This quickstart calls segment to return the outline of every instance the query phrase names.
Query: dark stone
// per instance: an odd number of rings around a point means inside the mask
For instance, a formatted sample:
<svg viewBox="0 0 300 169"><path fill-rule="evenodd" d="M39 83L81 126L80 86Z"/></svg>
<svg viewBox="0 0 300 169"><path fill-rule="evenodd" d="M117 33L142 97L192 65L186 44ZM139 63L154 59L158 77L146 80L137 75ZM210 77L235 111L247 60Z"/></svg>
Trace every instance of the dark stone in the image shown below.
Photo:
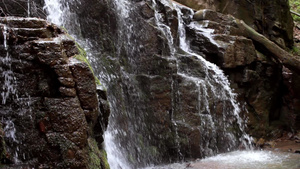
<svg viewBox="0 0 300 169"><path fill-rule="evenodd" d="M66 55L67 57L71 57L77 55L79 52L79 50L74 41L67 38L64 40L62 40L62 47L63 49L67 49L68 50L63 50L63 51Z"/></svg>
<svg viewBox="0 0 300 169"><path fill-rule="evenodd" d="M75 97L76 96L76 92L75 88L72 88L60 87L59 90L62 96L71 97Z"/></svg>
<svg viewBox="0 0 300 169"><path fill-rule="evenodd" d="M70 65L74 78L75 83L76 81L76 88L81 105L83 108L84 109L90 110L94 110L98 108L98 102L96 93L93 91L96 91L96 84L90 82L95 82L95 79L93 73L92 73L87 65L83 63L77 63Z"/></svg>
<svg viewBox="0 0 300 169"><path fill-rule="evenodd" d="M71 57L79 53L76 44L59 29L43 20L34 18L22 18L6 17L0 19L0 23L8 25L7 43L8 47L4 49L4 43L3 34L0 35L1 42L0 47L0 52L7 60L1 58L0 67L1 71L6 72L13 72L0 77L0 85L5 87L0 89L0 92L8 94L6 99L1 97L0 101L5 104L0 104L0 116L3 120L3 127L0 126L0 156L1 164L9 164L11 168L18 168L21 166L27 168L89 168L91 161L101 157L90 158L90 151L99 151L100 144L91 150L88 144L88 138L93 139L101 137L104 131L94 131L95 122L99 120L99 104L97 97L95 80L92 72L86 64L77 61L76 65L70 66ZM14 159L17 152L19 163L17 165ZM106 106L102 106L105 110L109 112ZM0 29L4 30L3 24ZM5 137L2 136L4 131Z"/></svg>
<svg viewBox="0 0 300 169"><path fill-rule="evenodd" d="M36 30L40 28L40 29L44 30L48 27L50 23L43 19L34 18L16 17L2 17L4 18L0 18L1 22L1 23L5 24L9 27L15 28L19 28L23 29L28 28L34 28L31 30ZM39 36L38 34L37 36Z"/></svg>
<svg viewBox="0 0 300 169"><path fill-rule="evenodd" d="M64 78L71 78L71 79L73 78L72 73L69 66L67 65L55 65L54 70L57 75L58 76Z"/></svg>
<svg viewBox="0 0 300 169"><path fill-rule="evenodd" d="M36 0L30 1L29 8L30 9L28 12L28 1L18 0L12 0L14 1L8 0L4 0L0 2L1 15L4 16L9 16L28 17L35 17L44 18L45 20L46 16L44 9L43 11L44 1L42 0Z"/></svg>
<svg viewBox="0 0 300 169"><path fill-rule="evenodd" d="M292 47L294 42L293 41L293 19L292 19L289 6L288 1L283 0L273 1L267 1L255 0L251 1L247 0L234 1L226 0L175 0L196 10L211 9L211 11L216 11L224 14L228 14L232 15L237 18L242 20L257 31L276 43L277 44L282 47ZM212 13L208 12L208 16L215 17L216 15Z"/></svg>
<svg viewBox="0 0 300 169"><path fill-rule="evenodd" d="M74 82L73 78L71 78L59 77L58 79L61 84L66 87L71 87L71 88L75 86L75 82Z"/></svg>

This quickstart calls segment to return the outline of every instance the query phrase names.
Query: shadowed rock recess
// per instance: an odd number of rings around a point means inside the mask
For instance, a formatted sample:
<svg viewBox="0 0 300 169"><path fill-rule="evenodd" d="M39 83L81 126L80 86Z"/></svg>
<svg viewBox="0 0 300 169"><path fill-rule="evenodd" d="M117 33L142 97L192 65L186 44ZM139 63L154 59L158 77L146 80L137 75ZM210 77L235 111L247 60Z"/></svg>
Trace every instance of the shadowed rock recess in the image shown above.
<svg viewBox="0 0 300 169"><path fill-rule="evenodd" d="M60 29L44 20L35 18L4 17L0 19L0 28L2 33L0 35L0 46L1 58L0 66L2 74L0 82L2 97L0 97L0 114L2 126L1 139L1 167L9 168L107 168L106 155L101 146L103 140L102 136L109 113L107 102L106 92L102 90L98 90L98 96L94 76L88 65L75 59L79 53L78 48L70 37Z"/></svg>

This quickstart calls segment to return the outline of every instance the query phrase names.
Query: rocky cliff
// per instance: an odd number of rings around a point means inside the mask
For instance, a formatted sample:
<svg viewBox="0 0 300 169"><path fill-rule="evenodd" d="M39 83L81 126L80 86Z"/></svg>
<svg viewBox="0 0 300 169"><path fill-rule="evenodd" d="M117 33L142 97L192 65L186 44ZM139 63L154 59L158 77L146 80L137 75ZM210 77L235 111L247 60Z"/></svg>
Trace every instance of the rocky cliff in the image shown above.
<svg viewBox="0 0 300 169"><path fill-rule="evenodd" d="M299 79L298 75L283 67L279 61L272 58L270 52L252 40L237 33L239 28L234 21L234 17L242 19L259 32L272 40L282 47L293 45L291 19L286 1L263 2L259 1L185 1L189 2L202 2L196 12L186 7L162 0L123 0L119 1L97 0L75 1L70 2L61 0L66 13L64 27L83 41L87 41L94 71L108 89L108 99L112 108L112 113L108 130L113 137L110 141L115 143L116 149L128 162L130 167L134 168L157 163L186 160L192 158L200 158L243 147L243 142L248 139L243 136L244 122L239 118L249 119L248 133L256 137L276 137L281 135L283 129L293 131L299 129L299 100L296 95ZM29 82L25 81L24 87L36 94L29 94L30 98L44 98L34 102L43 115L36 117L35 123L40 131L34 133L41 135L39 139L44 141L46 147L54 148L55 152L28 149L37 154L42 152L46 155L39 158L28 155L29 159L40 160L47 165L55 165L46 160L48 156L59 159L55 153L64 160L58 162L59 166L73 167L72 159L87 157L86 152L92 148L90 137L94 138L101 143L101 131L97 131L101 125L95 121L97 117L94 93L90 91L94 86L87 87L85 78L91 79L92 75L82 75L78 73L88 69L80 63L70 64L69 60L77 51L68 39L65 44L62 39L62 57L57 60L56 55L46 55L51 51L58 54L56 40L44 40L32 39L28 31L21 39L32 48L33 61L40 63L41 67L35 68L48 73L33 75L35 69L28 69ZM73 107L80 112L73 121L73 116L67 113ZM54 35L42 31L39 35L43 38L53 38ZM81 160L80 163L74 163L75 167L87 166L88 160ZM61 143L60 138L65 139L75 147L64 147L65 142ZM54 26L50 26L52 32L60 36L61 31ZM68 68L59 71L56 65L64 65ZM72 76L65 79L65 71L71 72ZM4 130L13 123L9 122L3 125ZM16 144L12 135L10 144ZM44 52L50 42L49 52ZM98 150L90 157L97 157ZM203 6L212 10L200 10ZM78 134L73 137L69 132ZM61 125L67 122L73 125ZM11 37L11 44L16 38ZM64 121L57 121L60 116ZM11 93L15 91L7 88ZM19 126L13 121L14 126ZM78 129L78 125L84 126ZM35 84L31 80L39 83Z"/></svg>
<svg viewBox="0 0 300 169"><path fill-rule="evenodd" d="M108 87L108 93L114 115L110 122L111 131L118 129L115 133L115 142L120 143L118 148L134 166L142 166L153 162L157 163L164 161L203 157L238 147L240 134L236 118L226 113L234 111L234 106L220 94L221 85L215 82L208 82L215 78L213 70L207 70L205 64L195 55L183 51L177 46L180 42L180 31L187 31L187 42L191 49L197 54L222 68L230 81L231 86L238 95L242 115L249 116L249 133L256 137L273 137L279 134L282 128L288 129L296 123L296 118L292 119L292 124L283 119L289 116L298 116L296 111L283 109L288 104L297 104L294 99L281 99L286 95L290 95L283 79L285 72L281 64L270 57L270 53L252 40L237 34L238 28L229 14L241 19L261 33L273 40L282 47L292 45L292 23L287 3L282 1L271 2L249 1L220 2L206 3L206 8L211 8L217 11L203 10L203 18L197 18L190 9L183 7L178 10L174 5L167 1L97 1L91 1L64 3L69 5L69 19L77 24L76 28L67 20L66 28L73 31L83 39L88 39L90 47L94 57L93 67L98 67L95 71ZM233 128L215 129L215 126L225 125L223 118L232 123ZM233 130L234 136L224 136L225 130ZM183 20L183 27L179 29L181 16ZM273 9L284 12L273 12ZM89 4L95 4L92 8Z"/></svg>
<svg viewBox="0 0 300 169"><path fill-rule="evenodd" d="M0 18L1 28L1 75L1 104L0 112L2 128L1 133L2 144L1 161L5 168L33 168L108 168L106 160L106 156L101 146L103 140L102 136L109 112L108 105L106 99L106 92L102 90L98 90L98 97L94 75L87 64L77 60L82 54L81 50L70 37L59 28L43 20L35 18L5 17Z"/></svg>

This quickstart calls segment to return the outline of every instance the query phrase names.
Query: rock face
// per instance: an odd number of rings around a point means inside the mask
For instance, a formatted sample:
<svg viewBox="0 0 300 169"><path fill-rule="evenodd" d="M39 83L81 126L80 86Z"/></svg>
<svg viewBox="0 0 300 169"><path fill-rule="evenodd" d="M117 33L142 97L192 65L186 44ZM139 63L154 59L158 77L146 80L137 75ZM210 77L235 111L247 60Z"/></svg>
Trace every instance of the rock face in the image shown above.
<svg viewBox="0 0 300 169"><path fill-rule="evenodd" d="M288 1L282 0L269 1L251 0L252 1L246 0L233 1L229 0L174 0L188 6L196 10L205 9L211 9L224 14L230 14L237 18L242 20L257 31L276 43L282 47L293 47L293 20L289 11Z"/></svg>
<svg viewBox="0 0 300 169"><path fill-rule="evenodd" d="M211 10L201 10L194 14L194 20L189 27L190 43L193 49L204 55L209 60L221 67L229 77L232 86L239 95L238 99L239 99L241 103L245 103L246 109L249 113L249 126L251 135L257 137L266 136L271 130L268 122L279 119L282 99L279 96L283 94L279 91L284 87L282 83L282 67L266 53L262 54L263 50L256 48L251 40L241 36L238 36L239 32L237 26L232 20L231 16L221 14ZM215 30L208 35L204 33L208 30ZM200 25L201 30L196 29L195 25Z"/></svg>
<svg viewBox="0 0 300 169"><path fill-rule="evenodd" d="M72 3L71 9L80 9L71 11L70 16L76 16L82 35L92 43L91 47L96 56L94 66L103 67L95 72L100 73L102 80L108 85L108 94L111 105L114 109L109 128L116 138L117 146L128 159L133 168L141 167L153 163L167 162L173 160L204 157L234 149L240 144L239 138L241 134L235 117L230 113L234 108L230 101L217 96L214 92L223 87L217 83L207 84L204 79L213 79L213 74L208 75L206 66L198 57L185 53L172 54L176 47L170 45L170 39L174 37L174 43L177 43L178 27L177 12L174 7L162 4L158 0L156 4L151 1L145 1L129 2L130 6L127 9L116 2L97 1L97 8L102 8L101 12L105 13L103 20L108 21L103 23L95 9L86 7L91 3L87 1L80 4ZM254 45L245 38L240 38L235 46L245 48L246 45ZM101 32L100 37L90 33L90 27L85 25L99 26ZM171 28L169 33L164 32L157 22L160 22ZM249 60L241 61L232 67L253 62L255 56ZM192 76L200 80L207 85L208 94L204 94L205 90L200 81L193 80ZM233 126L227 126L224 119L226 115ZM228 51L228 65L231 58ZM157 15L161 15L161 20L157 20ZM187 8L181 11L190 12ZM214 127L215 123L222 127ZM208 85L217 85L215 88ZM124 18L127 11L128 17ZM190 79L183 75L187 74ZM113 7L110 11L106 9ZM227 134L230 129L230 134Z"/></svg>
<svg viewBox="0 0 300 169"><path fill-rule="evenodd" d="M106 126L100 124L107 124L108 110L103 108L106 104L105 92L101 91L98 99L94 75L86 63L79 62L75 58L79 53L74 41L69 38L62 30L44 20L33 18L3 17L0 20L0 26L2 34L0 35L1 47L1 68L2 74L0 83L2 96L0 100L2 103L0 107L0 115L2 119L2 127L5 135L0 137L5 139L1 147L6 151L2 151L1 161L9 168L18 166L34 168L107 168L107 164L105 154L99 151L103 140L102 136L104 128L100 128L95 126Z"/></svg>
<svg viewBox="0 0 300 169"><path fill-rule="evenodd" d="M92 66L101 68L95 70L101 77L108 87L108 98L113 108L113 114L109 128L112 132L118 129L114 134L116 142L121 144L118 148L126 155L133 168L140 167L150 164L190 158L196 158L208 156L233 149L239 146L240 142L236 141L241 135L236 117L228 113L234 111L234 106L219 93L221 85L207 82L215 77L213 71L206 69L206 65L197 56L185 52L178 49L179 37L178 27L180 23L177 15L179 11L175 9L173 4L163 1L124 1L127 3L119 3L115 1L92 1L75 2L70 5L71 17L78 24L75 28L70 26L72 23L66 24L67 29L79 33L84 38L89 39L95 62ZM238 95L242 114L249 116L250 133L258 137L266 135L271 132L270 123L280 119L282 104L280 88L284 88L282 78L282 67L274 60L270 59L269 54L250 40L238 34L238 29L230 16L208 10L200 11L191 18L192 11L186 8L180 8L185 25L183 29L187 32L187 39L192 50L223 69L231 82L231 86ZM202 1L202 6L233 15L244 20L257 30L283 46L289 46L293 43L289 28L292 24L286 2L269 2L251 1L249 7L251 11L244 9L249 1L231 1L226 6L227 1ZM285 13L268 11L271 7L277 10L284 10ZM224 121L229 121L233 126L227 127ZM285 20L273 15L287 16ZM231 130L233 134L228 136L226 130ZM96 4L91 9L88 4ZM277 4L282 4L283 8L279 8Z"/></svg>
<svg viewBox="0 0 300 169"><path fill-rule="evenodd" d="M69 8L64 27L83 40L88 40L95 71L108 88L108 96L99 90L100 101L108 99L113 110L108 129L113 136L116 147L126 158L132 169L156 163L185 160L191 158L200 158L235 149L242 145L243 140L241 128L244 125L234 112L249 117L249 133L257 137L275 135L271 124L281 120L282 116L294 115L282 98L289 103L297 103L296 96L289 94L297 90L297 78L293 77L293 87L285 88L284 83L288 83L291 76L282 76L282 66L276 60L270 59L269 53L249 39L239 35L239 31L230 14L242 20L282 46L292 46L292 38L289 30L292 25L285 1L264 2L258 1L228 1L208 0L187 2L200 2L199 8L210 8L215 10L202 10L194 14L190 9L183 7L176 7L168 1L150 0L131 0L118 1L98 0L74 1L70 2L61 0L61 3ZM31 143L20 147L18 151L26 157L18 159L34 166L40 161L47 166L78 168L93 168L89 164L103 167L103 163L98 160L102 153L97 150L97 142L102 143L102 125L98 122L100 118L107 125L108 112L99 117L96 94L88 89L94 89L96 85L86 82L94 79L85 64L72 62L72 56L78 54L73 42L62 37L59 29L46 25L46 29L10 29L15 26L2 26L3 34L2 56L11 55L24 60L21 65L16 59L2 59L5 70L12 69L17 80L7 80L5 91L11 94L18 94L18 100L7 97L1 113L4 118L7 111L12 115L3 126L4 133L9 133L6 139L7 148L27 140ZM221 71L206 61L202 57L220 67L228 77L239 102L238 111L228 90L223 90L227 78L221 75ZM186 51L179 47L182 32L186 32L187 45L193 53ZM31 127L38 130L31 133L32 137L18 134ZM8 153L7 162L13 162L14 150L7 149ZM34 23L34 28L45 27L45 22ZM99 105L101 112L109 107L107 103ZM21 107L24 112L12 114ZM12 25L19 25L12 19ZM31 114L24 120L24 114ZM23 71L24 75L16 76ZM18 106L6 107L11 104ZM2 24L8 24L5 19ZM290 127L287 122L284 127ZM282 88L288 89L283 93ZM23 118L23 122L16 120ZM281 10L285 12L272 12ZM293 124L297 124L296 118ZM30 23L36 21L31 19Z"/></svg>
<svg viewBox="0 0 300 169"><path fill-rule="evenodd" d="M4 0L0 2L0 12L2 17L7 16L29 17L34 17L45 18L46 16L46 14L44 10L43 11L44 1L42 0Z"/></svg>

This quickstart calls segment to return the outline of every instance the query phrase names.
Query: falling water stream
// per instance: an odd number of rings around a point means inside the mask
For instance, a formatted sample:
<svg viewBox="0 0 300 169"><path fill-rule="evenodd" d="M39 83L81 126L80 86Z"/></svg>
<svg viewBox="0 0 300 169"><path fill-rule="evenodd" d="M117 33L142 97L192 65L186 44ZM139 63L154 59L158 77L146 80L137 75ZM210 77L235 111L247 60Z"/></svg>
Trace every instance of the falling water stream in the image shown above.
<svg viewBox="0 0 300 169"><path fill-rule="evenodd" d="M199 91L206 92L199 97L204 96L204 99L203 97L199 99L199 104L201 103L201 100L205 100L206 105L198 105L200 107L204 107L208 113L210 112L209 107L207 107L208 103L209 95L205 94L209 88L210 88L215 98L224 99L224 101L229 100L233 108L232 113L236 118L240 129L243 134L240 139L245 147L251 148L249 146L252 140L249 135L245 131L245 125L242 118L239 116L241 110L239 104L236 100L236 95L230 87L230 84L227 78L221 69L216 65L207 61L201 56L192 51L189 46L187 42L186 35L182 13L179 6L177 4L173 4L177 12L178 18L178 23L179 41L180 39L179 47L184 51L191 55L195 56L205 65L206 79L194 79L199 86ZM227 123L222 127L226 128L230 127L231 123ZM192 18L194 13L190 9L190 18ZM210 38L208 39L212 39L210 33L205 35ZM223 121L226 121L226 117L223 115ZM219 84L215 88L214 84ZM222 89L218 89L221 85ZM205 29L204 32L208 32ZM217 94L216 91L220 91ZM210 40L213 41L215 40Z"/></svg>
<svg viewBox="0 0 300 169"><path fill-rule="evenodd" d="M30 0L27 0L27 16L30 17L31 13L30 14L31 9L30 8Z"/></svg>
<svg viewBox="0 0 300 169"><path fill-rule="evenodd" d="M9 50L7 42L8 34L8 29L6 25L3 25L3 36L4 40L3 45L4 43L4 48L6 55L5 57L1 57L1 62L5 65L7 66L7 70L3 70L2 73L3 78L4 76L4 81L3 92L1 93L2 99L2 104L6 104L7 98L8 100L11 95L15 95L16 93L15 83L15 79L13 73L11 69L12 63L12 58L11 58L8 50Z"/></svg>
<svg viewBox="0 0 300 169"><path fill-rule="evenodd" d="M12 100L13 99L18 97L16 91L15 83L15 78L13 72L11 68L12 64L12 59L10 55L9 50L8 42L9 34L7 25L0 25L3 26L3 36L4 42L3 42L5 53L5 57L1 57L1 61L3 65L4 64L6 68L2 68L7 70L1 70L2 72L2 76L4 80L4 84L2 87L3 89L1 95L2 103L3 105L7 104L8 99ZM13 120L9 117L5 119L3 117L2 122L4 126L4 132L5 136L9 141L12 144L18 143L18 141L16 135L16 129ZM9 148L9 150L13 156L13 159L15 163L19 163L18 154L18 149Z"/></svg>
<svg viewBox="0 0 300 169"><path fill-rule="evenodd" d="M249 143L251 139L245 132L245 123L240 116L241 107L236 100L236 96L230 87L230 84L227 78L219 67L207 61L201 56L192 51L187 42L185 29L185 25L181 11L181 7L167 0L162 0L159 2L176 10L178 19L178 27L179 47L176 43L169 26L162 22L163 16L158 11L157 0L152 0L152 8L154 12L156 26L165 38L170 49L170 55L169 59L176 61L178 69L176 74L188 82L191 82L197 85L198 101L198 115L202 120L198 127L199 133L206 133L206 127L211 129L211 132L204 137L211 137L214 143L217 136L216 122L209 107L209 100L214 99L219 100L231 108L230 110L224 109L222 119L219 125L224 140L229 140L227 147L228 151L232 151L241 144L245 147L251 148ZM222 165L234 168L251 168L256 163L266 164L266 166L274 162L282 161L279 165L284 164L284 159L288 159L289 155L277 155L270 152L238 151L209 158L192 163L196 168L202 165L212 169L216 165ZM116 114L114 114L117 104L114 99L110 99L112 113L110 119L108 128L105 134L105 150L106 148L109 163L112 169L128 169L135 168L128 160L127 154L125 150L134 151L131 149L137 149L136 153L143 153L140 148L134 145L122 145L119 136L131 135L121 128L117 128ZM117 13L117 19L119 26L119 42L125 49L128 56L139 52L139 44L133 36L134 22L130 19L131 7L132 3L128 0L115 0L111 2ZM89 41L75 36L76 32L72 32L77 25L67 25L70 14L68 7L68 3L63 0L45 0L45 8L48 13L48 20L60 26L64 26L80 43L84 47L89 51L90 49L86 47L90 45ZM205 78L202 78L187 74L185 70L179 68L177 59L180 50L185 57L195 57L202 66L205 73ZM178 160L183 160L183 155L180 148L180 138L177 127L180 125L187 125L183 120L177 118L172 114L171 121L175 128L176 137L175 143L177 148ZM220 152L218 148L205 143L201 143L200 148L202 152L205 152L204 157L212 156ZM237 139L234 134L229 131L232 126L233 121L226 119L227 116L233 116L239 128L241 135ZM173 165L149 167L152 168L183 168L187 167L188 163L172 164ZM209 30L204 30L201 26L191 24L187 26L202 30L204 35L210 38ZM121 66L120 71L123 79L130 79L132 75L128 74ZM92 54L88 54L90 62L94 61ZM145 166L153 166L150 161L143 165ZM226 164L227 161L234 161L235 164ZM193 10L189 10L191 18L193 14ZM121 49L119 48L118 54L122 53ZM131 112L125 112L129 117ZM145 126L137 126L139 129ZM143 159L137 159L137 161L143 161ZM256 159L248 157L258 157ZM172 102L174 105L174 97ZM101 79L105 77L98 77ZM133 125L133 128L137 127ZM139 157L145 157L137 155Z"/></svg>

